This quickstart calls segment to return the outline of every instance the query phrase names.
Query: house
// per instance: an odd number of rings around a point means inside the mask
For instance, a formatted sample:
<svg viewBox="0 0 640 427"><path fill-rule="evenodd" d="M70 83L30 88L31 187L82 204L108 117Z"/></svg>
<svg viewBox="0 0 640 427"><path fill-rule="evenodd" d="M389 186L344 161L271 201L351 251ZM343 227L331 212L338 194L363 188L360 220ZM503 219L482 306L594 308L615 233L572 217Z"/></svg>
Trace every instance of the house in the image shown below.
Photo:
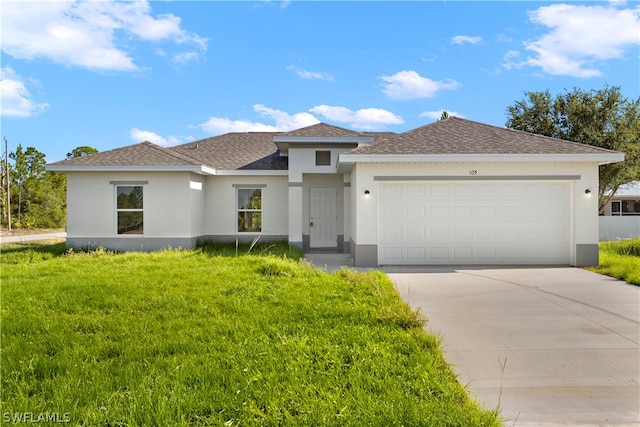
<svg viewBox="0 0 640 427"><path fill-rule="evenodd" d="M193 247L198 240L284 240L307 251L319 250L351 253L355 266L449 264L496 265L550 264L584 266L598 264L598 165L621 161L624 154L595 147L497 127L454 117L398 134L387 132L358 132L322 123L288 132L260 132L230 133L169 148L146 142L92 155L48 164L47 170L67 173L68 246L98 245L118 250L152 250L167 247Z"/></svg>
<svg viewBox="0 0 640 427"><path fill-rule="evenodd" d="M600 215L609 216L636 216L640 215L640 181L634 181L625 185L621 186L604 208L600 210Z"/></svg>

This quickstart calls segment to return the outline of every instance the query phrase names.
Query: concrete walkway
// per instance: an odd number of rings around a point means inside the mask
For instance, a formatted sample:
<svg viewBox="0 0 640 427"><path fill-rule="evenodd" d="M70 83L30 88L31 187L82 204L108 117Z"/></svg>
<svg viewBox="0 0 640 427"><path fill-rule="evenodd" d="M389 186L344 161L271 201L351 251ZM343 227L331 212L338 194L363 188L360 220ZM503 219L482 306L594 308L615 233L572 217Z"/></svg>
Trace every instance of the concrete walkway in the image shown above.
<svg viewBox="0 0 640 427"><path fill-rule="evenodd" d="M498 268L494 269L448 268L386 268L387 273L396 284L402 298L415 308L420 307L429 320L427 328L442 336L446 358L475 397L488 408L500 407L507 426L640 426L640 288L603 276L576 268Z"/></svg>

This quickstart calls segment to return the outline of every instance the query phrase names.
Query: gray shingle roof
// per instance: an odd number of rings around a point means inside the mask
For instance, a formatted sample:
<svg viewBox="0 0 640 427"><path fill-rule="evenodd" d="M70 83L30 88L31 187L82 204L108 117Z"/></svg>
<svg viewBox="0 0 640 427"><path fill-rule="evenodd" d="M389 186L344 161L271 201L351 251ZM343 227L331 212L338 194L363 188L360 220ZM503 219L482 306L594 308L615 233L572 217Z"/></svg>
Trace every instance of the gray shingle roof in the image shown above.
<svg viewBox="0 0 640 427"><path fill-rule="evenodd" d="M362 133L324 123L320 123L283 133L279 133L278 136L297 137L343 137L362 136Z"/></svg>
<svg viewBox="0 0 640 427"><path fill-rule="evenodd" d="M119 166L127 167L146 166L206 166L221 170L288 170L288 158L279 155L274 136L311 137L343 137L362 136L373 137L374 142L349 150L347 154L375 155L406 154L430 155L449 154L602 154L614 152L596 147L488 125L453 117L400 134L389 132L358 132L322 123L285 133L277 132L244 132L230 133L168 148L164 148L149 142L145 142L87 156L51 163L55 168Z"/></svg>
<svg viewBox="0 0 640 427"><path fill-rule="evenodd" d="M51 164L57 166L162 166L203 165L199 161L167 148L161 147L150 142L145 141L137 144L89 155L61 161Z"/></svg>
<svg viewBox="0 0 640 427"><path fill-rule="evenodd" d="M222 170L288 170L288 158L280 157L273 139L277 132L247 132L245 133L229 133L173 147L171 150L189 157L196 158L205 165Z"/></svg>
<svg viewBox="0 0 640 427"><path fill-rule="evenodd" d="M420 154L425 155L454 154L592 154L613 153L608 150L584 144L557 139L480 123L455 117L437 122L377 141L370 145L360 147L350 151L349 154Z"/></svg>

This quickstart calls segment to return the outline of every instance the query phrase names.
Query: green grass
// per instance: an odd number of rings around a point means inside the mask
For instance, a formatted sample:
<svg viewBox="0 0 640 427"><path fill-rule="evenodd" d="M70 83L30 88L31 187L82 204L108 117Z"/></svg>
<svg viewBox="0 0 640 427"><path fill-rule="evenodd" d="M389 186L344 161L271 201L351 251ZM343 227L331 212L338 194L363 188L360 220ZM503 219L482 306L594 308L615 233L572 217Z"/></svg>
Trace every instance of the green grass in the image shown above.
<svg viewBox="0 0 640 427"><path fill-rule="evenodd" d="M440 353L439 339L421 329L426 319L401 301L388 278L380 272L359 273L346 269L329 275L297 259L301 254L285 245L244 247L212 245L195 250L167 250L162 252L113 254L103 250L67 252L63 245L9 245L2 248L1 329L1 413L67 413L73 424L92 426L204 425L233 426L311 425L325 426L425 426L500 426L496 411L486 411L471 401Z"/></svg>
<svg viewBox="0 0 640 427"><path fill-rule="evenodd" d="M614 242L600 242L600 266L591 268L590 270L622 280L634 285L640 286L640 238Z"/></svg>

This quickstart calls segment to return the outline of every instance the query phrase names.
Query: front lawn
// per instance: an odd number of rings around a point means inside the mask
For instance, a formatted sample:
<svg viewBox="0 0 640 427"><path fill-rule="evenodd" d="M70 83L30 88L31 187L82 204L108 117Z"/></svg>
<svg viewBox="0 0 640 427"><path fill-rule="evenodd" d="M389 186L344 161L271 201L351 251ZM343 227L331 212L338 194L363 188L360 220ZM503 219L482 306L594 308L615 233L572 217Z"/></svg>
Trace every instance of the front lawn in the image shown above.
<svg viewBox="0 0 640 427"><path fill-rule="evenodd" d="M395 425L500 426L497 412L480 409L470 398L442 357L438 338L423 331L424 319L401 302L389 279L380 272L358 273L347 269L329 275L296 258L300 254L281 247L256 246L247 254L248 248L204 248L197 250L170 250L153 253L111 254L101 250L68 254L62 245L3 246L1 272L1 414L60 415L75 424L91 426L209 425L232 426L275 425L391 426Z"/></svg>
<svg viewBox="0 0 640 427"><path fill-rule="evenodd" d="M590 270L616 278L623 280L631 284L640 286L640 238L632 239L614 242L600 242L600 266L591 268Z"/></svg>

